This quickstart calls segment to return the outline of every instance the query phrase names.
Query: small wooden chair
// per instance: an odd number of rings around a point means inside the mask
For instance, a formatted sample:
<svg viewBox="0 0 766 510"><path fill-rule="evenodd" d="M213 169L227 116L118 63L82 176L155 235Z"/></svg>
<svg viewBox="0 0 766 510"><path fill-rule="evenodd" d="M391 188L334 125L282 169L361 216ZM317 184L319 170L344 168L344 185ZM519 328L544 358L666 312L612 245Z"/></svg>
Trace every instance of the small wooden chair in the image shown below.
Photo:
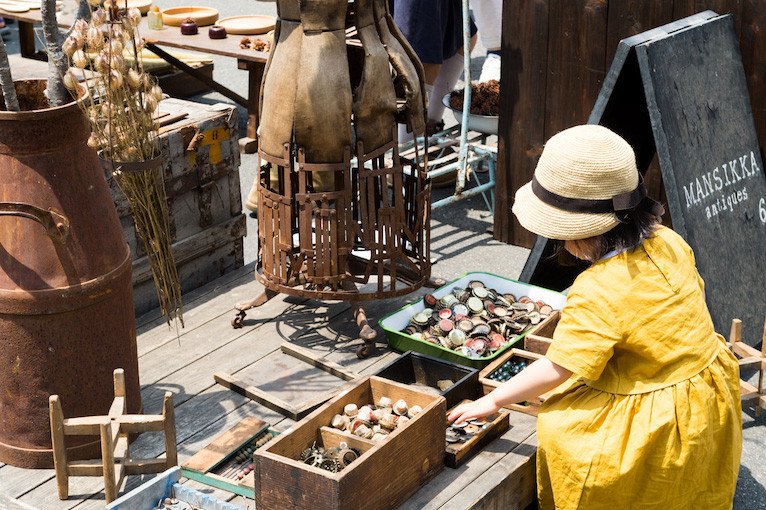
<svg viewBox="0 0 766 510"><path fill-rule="evenodd" d="M759 370L758 388L748 382L740 379L740 383L741 401L743 405L754 405L756 410L756 416L760 416L760 412L761 408L766 409L766 394L764 394L764 370L766 370L766 322L764 325L764 330L762 346L760 351L748 345L741 340L742 332L742 323L740 319L733 319L730 334L730 347L732 351L739 359L740 370L749 368Z"/></svg>
<svg viewBox="0 0 766 510"><path fill-rule="evenodd" d="M126 415L126 395L123 369L115 369L114 374L114 399L107 415L64 419L59 395L50 395L49 406L55 471L59 498L63 500L68 498L68 476L103 476L105 485L105 498L107 503L115 500L126 476L131 475L161 472L177 464L177 453L173 398L170 392L165 393L162 415ZM149 431L164 431L166 451L165 459L130 459L128 434L136 434ZM65 439L66 435L100 435L102 458L93 460L67 461Z"/></svg>

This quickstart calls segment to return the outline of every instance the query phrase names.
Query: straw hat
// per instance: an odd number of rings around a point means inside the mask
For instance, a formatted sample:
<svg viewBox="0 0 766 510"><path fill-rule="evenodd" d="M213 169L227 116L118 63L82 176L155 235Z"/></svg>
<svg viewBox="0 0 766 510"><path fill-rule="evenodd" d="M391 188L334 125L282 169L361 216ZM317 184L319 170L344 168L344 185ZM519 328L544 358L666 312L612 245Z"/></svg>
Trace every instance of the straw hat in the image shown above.
<svg viewBox="0 0 766 510"><path fill-rule="evenodd" d="M634 151L626 141L605 127L597 125L582 125L570 128L555 135L546 143L534 173L533 181L520 188L516 194L512 210L523 227L539 235L553 239L564 240L582 239L602 234L614 228L619 222L614 213L635 208L645 200L646 191L636 166Z"/></svg>

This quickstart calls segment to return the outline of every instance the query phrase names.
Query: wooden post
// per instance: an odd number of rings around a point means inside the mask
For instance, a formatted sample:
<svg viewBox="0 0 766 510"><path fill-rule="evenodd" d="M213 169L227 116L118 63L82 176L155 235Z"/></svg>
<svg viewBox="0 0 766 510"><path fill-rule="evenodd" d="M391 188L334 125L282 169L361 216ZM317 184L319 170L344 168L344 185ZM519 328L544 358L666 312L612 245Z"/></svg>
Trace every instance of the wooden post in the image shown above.
<svg viewBox="0 0 766 510"><path fill-rule="evenodd" d="M766 358L766 319L764 323L764 328L762 338L762 342L761 353L762 357ZM763 392L763 386L764 372L762 368L759 373L759 377L758 392L761 393Z"/></svg>
<svg viewBox="0 0 766 510"><path fill-rule="evenodd" d="M174 406L173 397L171 392L166 392L164 397L163 406L163 421L166 452L167 469L177 465L177 453L176 434L174 412Z"/></svg>
<svg viewBox="0 0 766 510"><path fill-rule="evenodd" d="M114 392L114 397L126 397L125 382L124 373L124 369L119 368L114 370L113 376Z"/></svg>
<svg viewBox="0 0 766 510"><path fill-rule="evenodd" d="M62 408L57 394L49 396L49 405L52 445L58 495L61 500L68 498L68 479L65 438L63 420L64 420Z"/></svg>
<svg viewBox="0 0 766 510"><path fill-rule="evenodd" d="M37 58L38 59L36 52L34 28L34 24L30 22L18 21L20 52L23 58Z"/></svg>
<svg viewBox="0 0 766 510"><path fill-rule="evenodd" d="M110 423L104 423L100 424L100 432L103 476L105 487L105 499L107 503L114 501L117 495L117 488L115 479L114 446L112 439L112 431Z"/></svg>
<svg viewBox="0 0 766 510"><path fill-rule="evenodd" d="M742 323L740 319L733 319L730 332L729 342L733 348L734 344L741 341L741 331Z"/></svg>
<svg viewBox="0 0 766 510"><path fill-rule="evenodd" d="M242 60L238 60L238 69L248 70L248 98L247 105L248 115L246 136L240 138L239 142L240 146L240 151L246 153L253 153L257 151L257 132L259 120L260 89L265 69L265 63Z"/></svg>

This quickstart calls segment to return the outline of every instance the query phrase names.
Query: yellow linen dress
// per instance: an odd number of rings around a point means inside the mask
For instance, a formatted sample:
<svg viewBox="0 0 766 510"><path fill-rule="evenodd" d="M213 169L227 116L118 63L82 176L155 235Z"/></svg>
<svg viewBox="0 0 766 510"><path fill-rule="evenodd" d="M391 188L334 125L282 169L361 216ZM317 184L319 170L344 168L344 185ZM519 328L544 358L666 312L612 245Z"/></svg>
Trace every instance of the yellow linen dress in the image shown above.
<svg viewBox="0 0 766 510"><path fill-rule="evenodd" d="M574 281L546 357L574 373L541 407L538 420L538 496L541 509L663 509L731 509L742 445L738 363L720 335L716 335L704 298L704 284L696 269L692 249L672 230L662 227L636 248L597 262Z"/></svg>

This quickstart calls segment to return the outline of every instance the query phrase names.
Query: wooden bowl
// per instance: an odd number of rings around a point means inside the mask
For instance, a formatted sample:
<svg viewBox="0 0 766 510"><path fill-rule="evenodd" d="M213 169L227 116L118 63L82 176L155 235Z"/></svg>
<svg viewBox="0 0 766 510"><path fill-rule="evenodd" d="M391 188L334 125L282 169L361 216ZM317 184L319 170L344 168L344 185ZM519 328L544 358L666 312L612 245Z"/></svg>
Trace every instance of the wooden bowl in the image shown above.
<svg viewBox="0 0 766 510"><path fill-rule="evenodd" d="M263 15L248 15L231 17L218 20L217 25L225 28L228 34L237 35L251 35L264 34L274 29L276 21L275 17Z"/></svg>
<svg viewBox="0 0 766 510"><path fill-rule="evenodd" d="M179 26L188 18L192 18L200 27L212 25L218 20L219 14L218 10L207 7L202 7L187 6L181 7L168 8L162 11L163 21L164 25Z"/></svg>
<svg viewBox="0 0 766 510"><path fill-rule="evenodd" d="M142 15L146 15L150 9L152 5L152 0L127 0L127 4L128 8L138 8ZM125 8L125 0L116 0L116 5L121 9ZM105 0L104 4L108 9L112 4L112 0Z"/></svg>

